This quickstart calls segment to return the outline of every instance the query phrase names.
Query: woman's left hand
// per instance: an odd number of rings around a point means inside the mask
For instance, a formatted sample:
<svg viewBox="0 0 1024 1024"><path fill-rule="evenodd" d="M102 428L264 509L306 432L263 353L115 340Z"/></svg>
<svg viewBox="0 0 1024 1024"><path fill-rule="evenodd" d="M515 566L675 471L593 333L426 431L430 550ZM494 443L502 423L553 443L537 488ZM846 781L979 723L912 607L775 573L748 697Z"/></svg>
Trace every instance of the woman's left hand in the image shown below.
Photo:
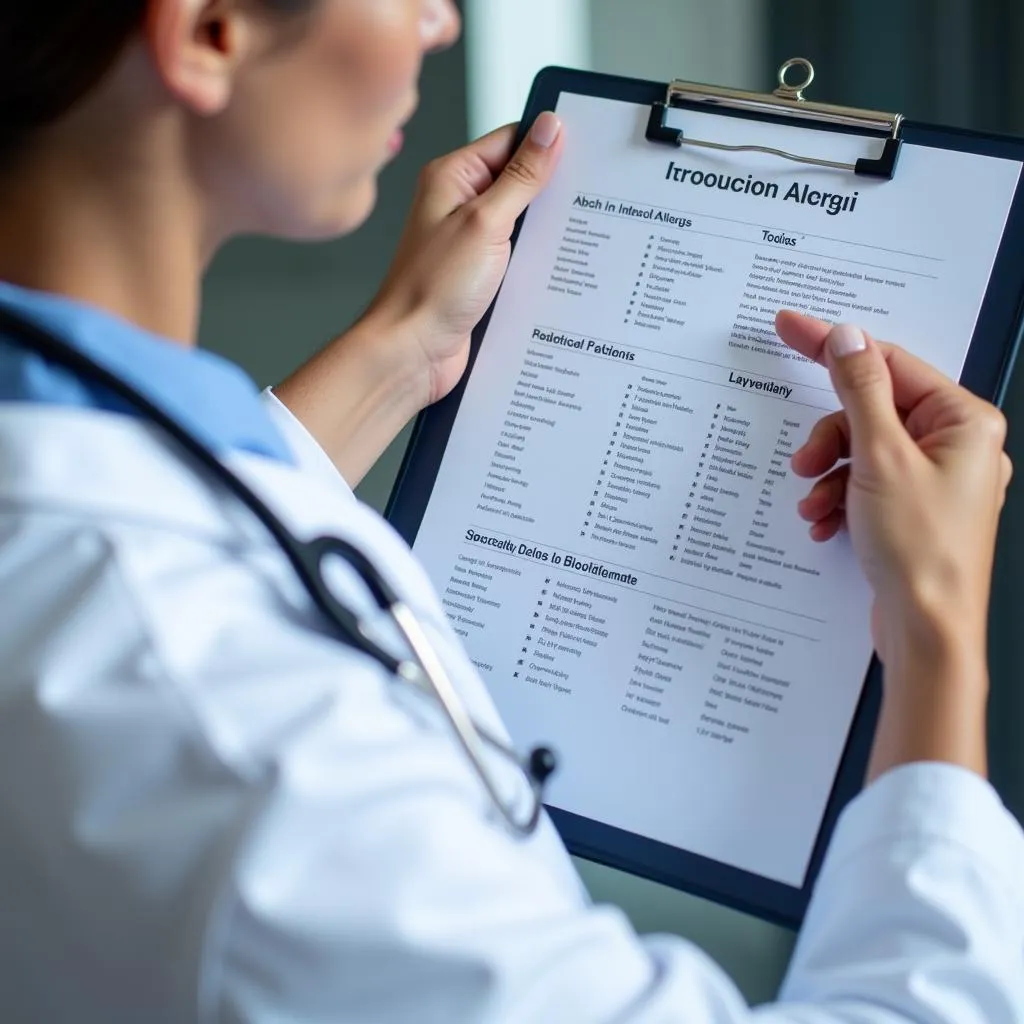
<svg viewBox="0 0 1024 1024"><path fill-rule="evenodd" d="M423 387L421 398L424 406L443 398L456 384L466 369L471 332L493 301L507 268L511 251L510 239L518 218L550 181L562 150L561 123L554 113L542 113L517 153L512 151L517 126L507 126L462 149L429 164L422 173L413 207L390 273L363 321L373 325L382 357L402 356L405 372L415 365Z"/></svg>

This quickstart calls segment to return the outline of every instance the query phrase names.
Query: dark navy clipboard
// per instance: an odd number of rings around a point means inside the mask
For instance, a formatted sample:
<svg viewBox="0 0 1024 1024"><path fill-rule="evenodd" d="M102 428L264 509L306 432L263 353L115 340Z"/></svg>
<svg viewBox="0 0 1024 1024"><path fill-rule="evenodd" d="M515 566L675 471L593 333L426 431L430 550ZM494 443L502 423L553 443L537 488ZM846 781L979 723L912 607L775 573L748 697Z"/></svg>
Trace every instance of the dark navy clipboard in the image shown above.
<svg viewBox="0 0 1024 1024"><path fill-rule="evenodd" d="M790 886L549 806L549 814L571 853L720 903L794 929L801 923L839 814L861 789L881 701L881 668L876 658L869 668L802 888ZM1024 330L1024 174L1009 215L960 382L975 393L998 404L1002 402ZM485 342L493 305L473 333L468 371L449 397L420 414L388 505L385 516L411 546L416 539L478 351ZM546 68L536 78L523 117L519 138L542 111L556 109L562 93L575 93L652 107L652 128L657 120L657 107L666 103L666 84L558 68ZM902 122L900 135L904 143L1024 161L1024 140L944 127ZM805 120L782 113L736 112L715 107L714 113L807 127ZM672 105L692 109L708 109L684 100ZM832 127L827 130L875 134L851 128ZM512 236L514 246L528 211ZM898 163L888 173L898 174Z"/></svg>

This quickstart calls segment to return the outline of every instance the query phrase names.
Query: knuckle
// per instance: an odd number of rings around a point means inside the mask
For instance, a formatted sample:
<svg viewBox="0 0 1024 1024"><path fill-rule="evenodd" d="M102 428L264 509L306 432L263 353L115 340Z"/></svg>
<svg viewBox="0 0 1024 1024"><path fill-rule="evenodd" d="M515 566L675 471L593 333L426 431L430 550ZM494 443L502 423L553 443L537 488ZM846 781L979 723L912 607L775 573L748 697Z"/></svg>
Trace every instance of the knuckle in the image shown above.
<svg viewBox="0 0 1024 1024"><path fill-rule="evenodd" d="M840 410L820 421L817 428L822 438L831 442L836 442L841 446L845 445L848 434L848 419L845 410Z"/></svg>
<svg viewBox="0 0 1024 1024"><path fill-rule="evenodd" d="M433 159L426 164L420 172L419 178L420 186L429 187L441 178L445 172L446 166L446 162L444 157L439 157Z"/></svg>
<svg viewBox="0 0 1024 1024"><path fill-rule="evenodd" d="M820 480L814 489L826 498L834 506L841 502L845 496L847 488L849 473L845 468L841 471L832 473Z"/></svg>
<svg viewBox="0 0 1024 1024"><path fill-rule="evenodd" d="M494 230L495 218L488 205L481 202L473 202L463 206L463 214L468 230L475 234L488 235Z"/></svg>
<svg viewBox="0 0 1024 1024"><path fill-rule="evenodd" d="M812 429L808 437L807 444L818 449L831 449L835 442L837 431L833 421L828 418L819 421Z"/></svg>
<svg viewBox="0 0 1024 1024"><path fill-rule="evenodd" d="M1007 435L1007 421L1005 416L1000 410L988 403L982 403L978 419L978 425L985 438L991 443L1001 448L1005 443Z"/></svg>
<svg viewBox="0 0 1024 1024"><path fill-rule="evenodd" d="M826 435L830 435L836 430L840 412L833 412L820 418L815 424L812 430L812 434Z"/></svg>
<svg viewBox="0 0 1024 1024"><path fill-rule="evenodd" d="M509 179L518 184L530 187L536 186L539 181L539 175L533 165L521 155L517 154L513 156L505 168L504 173Z"/></svg>
<svg viewBox="0 0 1024 1024"><path fill-rule="evenodd" d="M824 418L815 423L808 435L805 446L811 446L818 447L828 442L832 435L828 418Z"/></svg>
<svg viewBox="0 0 1024 1024"><path fill-rule="evenodd" d="M1008 429L1006 418L999 409L963 389L959 389L961 393L959 397L967 402L966 406L961 406L961 421L966 429L966 437L970 439L970 443L980 449L985 449L991 452L1002 451L1006 441Z"/></svg>
<svg viewBox="0 0 1024 1024"><path fill-rule="evenodd" d="M888 364L902 365L908 362L916 359L909 350L898 344L890 342L877 342L878 347Z"/></svg>
<svg viewBox="0 0 1024 1024"><path fill-rule="evenodd" d="M888 372L884 362L875 358L870 353L860 357L848 358L842 368L841 372L842 378L847 387L856 390L867 390L873 388L886 381Z"/></svg>

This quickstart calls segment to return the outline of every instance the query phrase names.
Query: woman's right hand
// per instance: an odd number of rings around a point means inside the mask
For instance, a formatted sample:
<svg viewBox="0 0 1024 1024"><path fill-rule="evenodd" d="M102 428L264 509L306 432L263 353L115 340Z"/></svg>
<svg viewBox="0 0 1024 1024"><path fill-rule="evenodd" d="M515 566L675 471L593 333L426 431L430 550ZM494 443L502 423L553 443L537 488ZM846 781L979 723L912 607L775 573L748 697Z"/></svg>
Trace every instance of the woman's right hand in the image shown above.
<svg viewBox="0 0 1024 1024"><path fill-rule="evenodd" d="M1013 468L1003 449L1007 429L1002 413L901 348L873 341L857 328L832 325L785 311L777 317L777 333L791 348L827 367L843 408L818 423L804 447L793 456L793 471L801 476L819 478L799 508L815 539L825 542L846 526L875 597L872 620L876 648L886 669L885 700L872 774L908 760L948 760L984 773L984 714L987 691L986 642L989 594L998 522Z"/></svg>

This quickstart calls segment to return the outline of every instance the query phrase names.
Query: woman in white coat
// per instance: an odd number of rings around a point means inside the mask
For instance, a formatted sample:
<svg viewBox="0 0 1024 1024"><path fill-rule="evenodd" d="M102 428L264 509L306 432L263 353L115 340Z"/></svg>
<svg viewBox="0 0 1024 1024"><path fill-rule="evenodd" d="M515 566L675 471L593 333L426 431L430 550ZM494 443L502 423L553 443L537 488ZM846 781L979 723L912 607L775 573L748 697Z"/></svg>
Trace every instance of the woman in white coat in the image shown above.
<svg viewBox="0 0 1024 1024"><path fill-rule="evenodd" d="M4 1022L557 1022L620 1021L1009 1024L1024 1020L1024 839L985 780L986 608L996 526L1009 476L1000 414L897 348L788 313L778 323L785 342L828 365L846 411L823 421L793 465L816 482L800 511L822 542L848 527L875 593L875 638L888 675L869 785L841 819L780 1002L752 1012L717 966L681 940L637 937L616 910L591 908L548 822L528 840L515 840L492 818L482 787L444 725L397 699L391 674L334 638L265 531L116 395L0 337L0 1014ZM498 288L515 219L552 173L561 145L559 121L544 114L512 161L505 130L427 168L394 270L364 319L273 393L261 397L237 369L194 348L202 269L221 242L244 231L310 239L348 233L369 214L378 170L399 148L423 54L454 39L459 21L450 0L52 0L4 5L0 27L0 306L53 331L135 386L218 453L301 537L332 531L365 551L418 615L475 715L494 722L488 699L411 553L379 518L352 498L353 485L413 413L450 390L465 368L469 331ZM344 576L338 597L357 609L367 600Z"/></svg>

